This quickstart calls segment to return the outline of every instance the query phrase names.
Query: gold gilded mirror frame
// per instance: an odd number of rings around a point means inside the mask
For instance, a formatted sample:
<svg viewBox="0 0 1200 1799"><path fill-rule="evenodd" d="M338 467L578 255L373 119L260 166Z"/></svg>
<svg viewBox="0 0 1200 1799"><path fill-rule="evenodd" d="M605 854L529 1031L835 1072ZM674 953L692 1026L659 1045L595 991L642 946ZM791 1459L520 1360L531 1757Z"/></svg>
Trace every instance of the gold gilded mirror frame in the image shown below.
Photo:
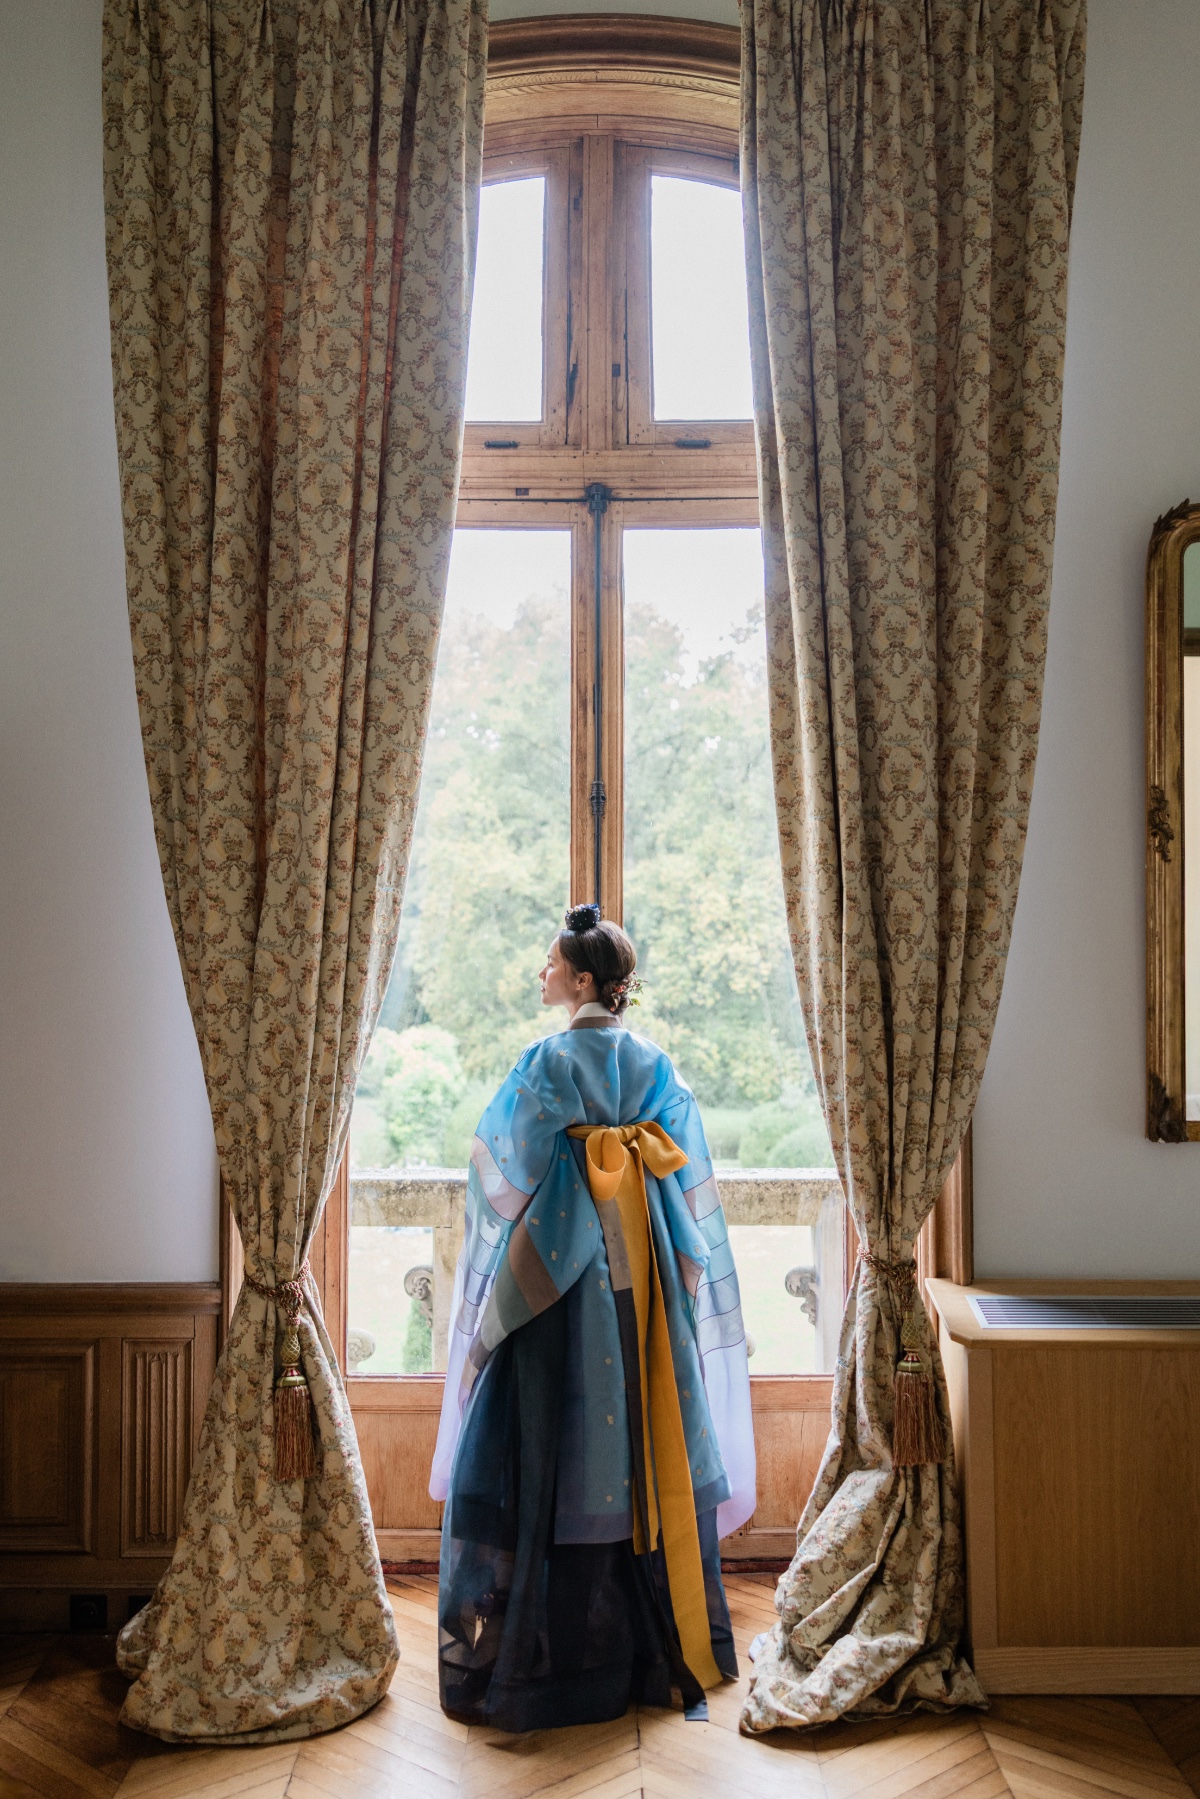
<svg viewBox="0 0 1200 1799"><path fill-rule="evenodd" d="M1185 555L1191 545L1200 546L1200 505L1185 500L1156 521L1148 552L1146 586L1146 782L1147 1036L1147 1136L1153 1141L1176 1143L1200 1140L1200 1118L1187 1116L1200 1108L1188 1103L1187 910L1185 902L1189 834L1193 907L1200 907L1200 832L1185 833L1185 761L1200 765L1200 730L1185 734L1185 659L1195 659L1195 675L1200 678L1200 621L1185 629ZM1200 1085L1200 1070L1192 1069L1192 1089ZM1193 1019L1193 1039L1200 1021Z"/></svg>

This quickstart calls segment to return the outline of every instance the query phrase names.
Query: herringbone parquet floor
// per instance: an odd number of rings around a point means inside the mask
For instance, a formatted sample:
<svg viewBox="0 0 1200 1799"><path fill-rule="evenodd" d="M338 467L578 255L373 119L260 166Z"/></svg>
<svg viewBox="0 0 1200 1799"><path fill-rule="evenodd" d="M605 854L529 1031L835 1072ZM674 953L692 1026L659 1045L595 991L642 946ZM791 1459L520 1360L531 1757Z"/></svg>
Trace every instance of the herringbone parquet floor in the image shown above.
<svg viewBox="0 0 1200 1799"><path fill-rule="evenodd" d="M989 1714L863 1726L835 1726L815 1733L750 1740L736 1733L744 1681L710 1695L708 1724L645 1709L606 1726L510 1737L449 1722L437 1706L433 1578L406 1575L390 1582L403 1656L388 1697L366 1717L328 1737L276 1748L191 1750L163 1745L120 1727L116 1718L126 1686L113 1667L111 1638L13 1638L0 1648L0 1799L396 1799L911 1799L1192 1799L1200 1790L1200 1700L998 1699ZM740 1575L726 1578L741 1660L751 1636L773 1621L773 1575Z"/></svg>

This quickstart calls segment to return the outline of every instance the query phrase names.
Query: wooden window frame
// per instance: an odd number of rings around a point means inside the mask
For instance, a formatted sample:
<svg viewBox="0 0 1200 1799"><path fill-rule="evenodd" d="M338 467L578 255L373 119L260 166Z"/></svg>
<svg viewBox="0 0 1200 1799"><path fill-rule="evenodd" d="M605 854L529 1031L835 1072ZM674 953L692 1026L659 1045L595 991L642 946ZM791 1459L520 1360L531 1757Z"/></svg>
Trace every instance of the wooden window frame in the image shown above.
<svg viewBox="0 0 1200 1799"><path fill-rule="evenodd" d="M916 1250L918 1277L928 1307L929 1301L926 1283L932 1278L946 1279L960 1286L970 1286L974 1280L973 1237L973 1129L969 1124L960 1149L934 1206L918 1236ZM935 1315L929 1306L931 1319Z"/></svg>
<svg viewBox="0 0 1200 1799"><path fill-rule="evenodd" d="M483 179L485 186L535 176L544 179L542 333L542 414L540 420L506 420L470 421L464 426L463 461L489 460L498 453L519 466L532 444L548 449L579 443L579 406L574 401L569 366L569 322L578 311L581 270L581 250L573 205L581 184L581 173L570 145L529 146L484 156ZM488 442L512 441L513 449L502 452L488 451Z"/></svg>
<svg viewBox="0 0 1200 1799"><path fill-rule="evenodd" d="M457 521L464 527L515 524L572 530L572 897L593 897L590 834L580 829L592 776L587 699L595 673L591 535L597 524L581 499L590 482L610 488L613 498L598 523L604 539L605 768L608 793L602 901L609 916L621 917L623 670L619 546L625 524L758 524L758 494L752 426L747 422L655 421L652 416L649 325L628 344L620 311L628 277L648 283L649 239L633 231L630 195L645 212L653 171L737 182L739 46L737 30L693 21L597 15L504 22L490 31L484 166L486 180L544 174L548 244L543 289L543 419L475 422L465 426ZM394 1557L435 1555L440 1510L409 1479L435 1429L443 1376L352 1376L347 1384L372 1497L384 1478L405 1481L411 1517L402 1529L376 1517L381 1550ZM823 1450L832 1383L830 1375L752 1376L755 1429L764 1472L791 1458L786 1480L801 1500ZM921 1280L939 1273L965 1284L971 1280L970 1135L917 1245ZM346 1368L349 1191L348 1158L344 1156L309 1255L336 1354ZM794 1546L794 1517L744 1526L734 1554L788 1557ZM240 1247L227 1205L222 1205L221 1263L227 1321L242 1277ZM622 356L582 356L590 333L622 345ZM857 1248L847 1227L842 1282L847 1289ZM680 449L682 435L709 439L705 449ZM566 234L555 248L553 223L566 209ZM486 439L515 438L516 449L487 449Z"/></svg>
<svg viewBox="0 0 1200 1799"><path fill-rule="evenodd" d="M618 383L614 422L617 436L630 444L680 449L690 438L722 450L743 451L752 466L755 452L752 420L657 419L654 412L651 300L651 182L656 174L675 175L737 190L739 182L737 149L721 153L711 146L705 149L619 144L614 170L616 191L625 228L616 245L614 342L622 333L625 341L624 380ZM627 296L625 316L621 317L621 296Z"/></svg>

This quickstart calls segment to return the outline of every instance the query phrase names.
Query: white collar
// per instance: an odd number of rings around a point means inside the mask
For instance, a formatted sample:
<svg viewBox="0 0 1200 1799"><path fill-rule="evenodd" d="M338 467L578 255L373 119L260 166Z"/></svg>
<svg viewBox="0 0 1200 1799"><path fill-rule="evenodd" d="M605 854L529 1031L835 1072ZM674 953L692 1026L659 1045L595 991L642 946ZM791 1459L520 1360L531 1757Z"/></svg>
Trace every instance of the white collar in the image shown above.
<svg viewBox="0 0 1200 1799"><path fill-rule="evenodd" d="M585 1002L575 1012L571 1022L586 1018L602 1018L615 1027L619 1022L616 1016L606 1007L598 1002Z"/></svg>

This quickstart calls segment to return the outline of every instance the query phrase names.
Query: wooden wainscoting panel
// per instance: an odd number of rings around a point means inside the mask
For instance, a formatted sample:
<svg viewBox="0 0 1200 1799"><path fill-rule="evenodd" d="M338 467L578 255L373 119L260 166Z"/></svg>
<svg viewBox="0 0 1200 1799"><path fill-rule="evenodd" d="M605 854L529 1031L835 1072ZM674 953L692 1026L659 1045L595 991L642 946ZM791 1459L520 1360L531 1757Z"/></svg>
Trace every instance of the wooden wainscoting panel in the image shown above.
<svg viewBox="0 0 1200 1799"><path fill-rule="evenodd" d="M992 1350L977 1346L970 1352L952 1337L944 1321L940 1320L940 1347L950 1403L956 1473L963 1506L965 1543L967 1555L967 1632L971 1656L977 1667L980 1654L995 1648L997 1587L995 1541L995 1494L992 1391Z"/></svg>
<svg viewBox="0 0 1200 1799"><path fill-rule="evenodd" d="M442 1506L430 1498L428 1488L445 1380L439 1374L407 1377L359 1377L346 1382L377 1534L397 1531L423 1533L440 1530ZM388 1559L409 1559L393 1547Z"/></svg>
<svg viewBox="0 0 1200 1799"><path fill-rule="evenodd" d="M986 1326L974 1313L967 1289L936 1277L928 1283L940 1320L958 1466L965 1500L968 1619L973 1666L988 1693L1200 1693L1200 1443L1200 1343L1195 1332L1145 1328L1114 1331ZM1100 1282L990 1279L976 1284L973 1293L1200 1294L1200 1282Z"/></svg>
<svg viewBox="0 0 1200 1799"><path fill-rule="evenodd" d="M179 1530L191 1458L193 1361L192 1340L150 1340L125 1338L122 1344L122 1419L121 1552L122 1556L159 1556L169 1554Z"/></svg>
<svg viewBox="0 0 1200 1799"><path fill-rule="evenodd" d="M110 1631L124 1623L131 1597L148 1593L168 1565L179 1524L187 1481L215 1369L221 1291L217 1283L0 1285L0 1629L66 1629L71 1593L104 1595Z"/></svg>
<svg viewBox="0 0 1200 1799"><path fill-rule="evenodd" d="M791 1376L757 1376L750 1381L756 1452L758 1504L748 1524L722 1541L721 1554L727 1561L765 1558L790 1560L796 1548L796 1526L813 1486L829 1434L832 1381L829 1377Z"/></svg>
<svg viewBox="0 0 1200 1799"><path fill-rule="evenodd" d="M997 1646L1083 1646L1200 1647L1200 1432L1179 1429L1180 1420L1200 1418L1200 1350L1106 1347L1077 1343L1067 1352L1052 1346L1019 1346L994 1353L994 1405L996 1561L1007 1572L998 1592Z"/></svg>
<svg viewBox="0 0 1200 1799"><path fill-rule="evenodd" d="M346 1382L380 1550L387 1560L436 1560L442 1507L429 1497L428 1486L444 1383L441 1376L359 1377ZM758 1476L758 1506L750 1522L721 1543L722 1556L731 1560L790 1559L795 1549L795 1527L812 1487L828 1437L832 1382L829 1377L761 1377L751 1379Z"/></svg>
<svg viewBox="0 0 1200 1799"><path fill-rule="evenodd" d="M0 1342L0 1551L11 1553L87 1554L92 1544L95 1507L94 1470L96 1342L44 1340Z"/></svg>
<svg viewBox="0 0 1200 1799"><path fill-rule="evenodd" d="M959 1477L964 1498L964 1522L968 1560L967 1619L969 1636L976 1658L997 1644L998 1573L996 1552L994 1402L993 1351L979 1348L968 1357L964 1354L961 1370L961 1416L966 1436L959 1437L960 1414L955 1401L956 1384L946 1364L952 1399L956 1452L960 1456Z"/></svg>

